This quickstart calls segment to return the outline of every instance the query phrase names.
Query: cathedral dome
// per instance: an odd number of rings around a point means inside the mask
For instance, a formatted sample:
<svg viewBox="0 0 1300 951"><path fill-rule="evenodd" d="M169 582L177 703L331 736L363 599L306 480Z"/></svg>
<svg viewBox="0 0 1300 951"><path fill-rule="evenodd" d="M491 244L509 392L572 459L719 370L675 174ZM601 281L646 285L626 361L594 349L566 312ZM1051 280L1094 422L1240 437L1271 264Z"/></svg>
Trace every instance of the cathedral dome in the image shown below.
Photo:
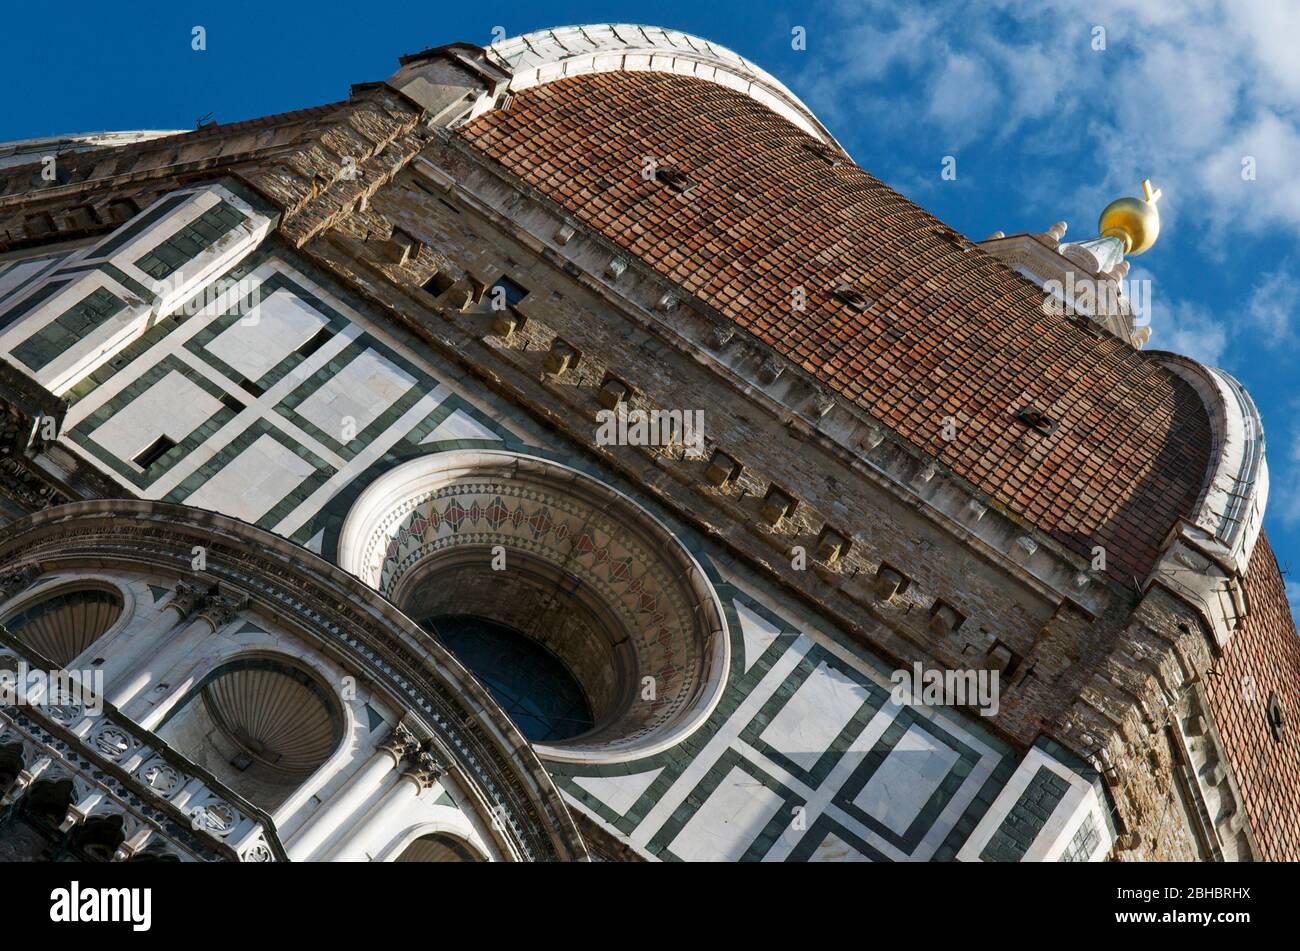
<svg viewBox="0 0 1300 951"><path fill-rule="evenodd" d="M1155 359L1064 317L1044 315L1042 290L847 159L842 152L743 91L709 78L631 68L555 78L516 92L508 109L485 112L459 129L463 141L663 277L677 284L696 307L722 316L800 371L854 404L989 496L995 504L1087 558L1098 544L1112 554L1106 570L1125 584L1150 572L1169 528L1192 511L1209 467L1212 434L1205 407L1193 388ZM693 186L683 192L641 173L646 155L656 157ZM1030 430L1015 414L1027 406L1056 423L1049 436ZM796 287L807 296L802 311L789 306ZM958 420L954 439L944 438L944 418Z"/></svg>

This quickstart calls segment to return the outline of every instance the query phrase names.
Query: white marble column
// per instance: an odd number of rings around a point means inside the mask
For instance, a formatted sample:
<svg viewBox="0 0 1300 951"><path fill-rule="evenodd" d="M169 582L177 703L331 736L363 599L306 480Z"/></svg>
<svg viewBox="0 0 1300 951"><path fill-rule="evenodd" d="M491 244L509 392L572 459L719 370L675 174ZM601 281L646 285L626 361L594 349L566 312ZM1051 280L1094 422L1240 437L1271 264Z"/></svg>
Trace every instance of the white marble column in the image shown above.
<svg viewBox="0 0 1300 951"><path fill-rule="evenodd" d="M124 713L147 729L156 730L166 713L188 693L194 683L191 675L203 661L202 655L195 657L196 650L210 634L217 633L237 619L239 611L245 606L246 601L218 594L210 594L205 597L195 621L169 640L161 650L142 664L133 681L122 686L119 700L110 695L110 700ZM168 685L166 694L152 697L145 688L151 683Z"/></svg>
<svg viewBox="0 0 1300 951"><path fill-rule="evenodd" d="M408 760L399 778L367 814L338 838L325 857L332 861L366 861L368 851L387 843L393 828L399 828L405 825L402 818L419 797L427 793L435 799L440 788L440 779L446 769L430 752L422 750Z"/></svg>
<svg viewBox="0 0 1300 951"><path fill-rule="evenodd" d="M339 827L353 817L355 812L365 804L392 771L397 768L408 754L418 749L418 741L407 729L399 724L368 761L349 778L346 783L317 809L294 834L286 844L288 855L292 861L309 861L333 835Z"/></svg>
<svg viewBox="0 0 1300 951"><path fill-rule="evenodd" d="M211 622L205 618L198 618L187 623L178 624L164 640L160 650L153 654L145 653L133 662L131 667L121 672L106 690L106 699L124 713L130 707L135 707L132 701L140 695L145 693L152 684L161 680L161 675L165 672L164 659L176 651L177 645L184 645L187 650L194 640L208 635L212 630Z"/></svg>
<svg viewBox="0 0 1300 951"><path fill-rule="evenodd" d="M112 644L113 650L106 652L103 672L106 696L113 705L120 705L119 697L129 698L132 694L126 691L127 685L138 679L134 676L145 658L168 643L188 626L185 622L199 607L207 592L201 587L184 582L178 582L172 597L164 606L157 623L134 631L124 631L115 639L121 642Z"/></svg>

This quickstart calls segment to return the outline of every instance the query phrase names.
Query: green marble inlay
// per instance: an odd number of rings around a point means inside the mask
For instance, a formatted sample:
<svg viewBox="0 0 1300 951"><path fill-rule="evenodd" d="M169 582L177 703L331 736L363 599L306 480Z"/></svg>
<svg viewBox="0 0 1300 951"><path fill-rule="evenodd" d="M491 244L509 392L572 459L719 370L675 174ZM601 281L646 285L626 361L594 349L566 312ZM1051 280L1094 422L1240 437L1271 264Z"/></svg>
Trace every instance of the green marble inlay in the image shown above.
<svg viewBox="0 0 1300 951"><path fill-rule="evenodd" d="M382 434L425 396L437 387L437 382L398 354L367 334L362 334L275 405L275 409L306 432L346 459L351 459ZM354 360L362 356L368 350L372 350L393 366L401 370L415 381L401 396L347 442L342 442L342 434L326 432L296 412L297 407L342 371Z"/></svg>
<svg viewBox="0 0 1300 951"><path fill-rule="evenodd" d="M13 349L12 355L34 371L38 371L71 348L79 341L95 331L120 312L126 309L126 303L106 289L98 288L90 293L77 304Z"/></svg>
<svg viewBox="0 0 1300 951"><path fill-rule="evenodd" d="M310 464L315 472L290 491L255 523L259 527L270 530L329 479L336 471L332 466L264 419L255 419L250 426L228 444L210 460L185 479L166 497L166 501L183 502L203 485L234 460L263 435L269 436Z"/></svg>
<svg viewBox="0 0 1300 951"><path fill-rule="evenodd" d="M326 327L336 334L351 325L346 317L283 273L277 272L266 277L247 296L211 321L185 343L185 348L207 364L215 368L233 382L240 383L245 379L244 375L227 364L207 349L208 345L236 322L245 319L253 310L256 303L266 299L279 290L286 290L320 314L326 321ZM302 363L307 358L296 349L254 382L263 391L267 390Z"/></svg>
<svg viewBox="0 0 1300 951"><path fill-rule="evenodd" d="M786 857L787 862L806 862L814 857L819 846L832 834L847 845L873 862L892 862L889 857L868 843L863 839L828 816L822 815L812 824L807 834Z"/></svg>
<svg viewBox="0 0 1300 951"><path fill-rule="evenodd" d="M701 780L668 820L655 834L646 846L647 850L666 861L681 861L680 857L670 852L670 846L689 821L719 787L734 768L738 768L760 785L774 792L784 801L784 805L754 836L738 860L744 862L761 861L783 834L800 831L795 826L797 808L805 805L805 800L734 750L729 748L708 770Z"/></svg>
<svg viewBox="0 0 1300 951"><path fill-rule="evenodd" d="M1046 766L1041 766L1032 778L1016 803L981 851L980 860L988 862L1020 862L1069 789L1069 782Z"/></svg>
<svg viewBox="0 0 1300 951"><path fill-rule="evenodd" d="M903 707L836 794L832 802L842 811L906 854L912 853L929 832L980 760L980 754L934 722L919 715L913 707ZM900 834L855 804L855 799L913 726L958 754L956 760L904 832ZM900 755L912 755L900 751Z"/></svg>
<svg viewBox="0 0 1300 951"><path fill-rule="evenodd" d="M165 279L200 254L217 243L222 237L246 221L248 217L227 202L220 201L134 263L139 269L157 280Z"/></svg>
<svg viewBox="0 0 1300 951"><path fill-rule="evenodd" d="M742 732L741 738L813 788L818 787L888 699L889 692L819 645L814 645L801 660L789 677L781 684ZM846 724L809 769L804 767L762 739L762 735L768 726L822 664L845 677L863 690L863 701Z"/></svg>
<svg viewBox="0 0 1300 951"><path fill-rule="evenodd" d="M0 293L0 301L15 298L31 287L34 283L44 279L54 269L57 264L67 257L66 252L55 255L32 259L26 259L10 262L10 267L0 269L0 276L17 266L43 262L43 265L35 269L9 289ZM64 281L58 285L63 286Z"/></svg>

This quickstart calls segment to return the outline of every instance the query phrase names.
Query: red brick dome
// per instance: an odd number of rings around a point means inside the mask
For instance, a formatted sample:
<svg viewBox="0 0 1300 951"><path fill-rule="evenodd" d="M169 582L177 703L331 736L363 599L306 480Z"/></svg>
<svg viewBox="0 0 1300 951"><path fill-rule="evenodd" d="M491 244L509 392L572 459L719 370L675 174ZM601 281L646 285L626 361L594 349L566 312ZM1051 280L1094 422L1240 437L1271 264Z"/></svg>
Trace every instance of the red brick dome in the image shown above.
<svg viewBox="0 0 1300 951"><path fill-rule="evenodd" d="M1207 410L1195 390L1154 358L1109 335L1098 336L1066 317L1044 314L1042 290L848 160L743 92L693 77L662 73L617 71L566 78L519 91L508 109L490 111L461 128L462 137L528 185L742 328L973 484L1006 511L1033 524L1085 558L1096 544L1108 550L1108 573L1126 583L1147 576L1171 527L1195 507L1209 466L1212 441ZM641 174L648 154L693 185L684 192ZM1026 407L1040 412L1055 425L1049 434L1028 426L1012 414ZM802 286L808 302L801 313L790 307L793 289ZM946 416L957 420L955 440L942 438Z"/></svg>

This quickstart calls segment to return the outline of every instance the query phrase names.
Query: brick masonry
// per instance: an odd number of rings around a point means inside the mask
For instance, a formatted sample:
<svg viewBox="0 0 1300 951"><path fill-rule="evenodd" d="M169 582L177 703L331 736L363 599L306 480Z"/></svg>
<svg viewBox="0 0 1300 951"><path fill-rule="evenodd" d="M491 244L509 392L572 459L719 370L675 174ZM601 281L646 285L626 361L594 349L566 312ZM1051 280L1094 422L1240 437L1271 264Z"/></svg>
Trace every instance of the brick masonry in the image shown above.
<svg viewBox="0 0 1300 951"><path fill-rule="evenodd" d="M1192 611L1159 588L1136 599L1124 587L1150 567L1170 527L1195 501L1209 453L1208 425L1196 394L1132 349L1043 316L1037 290L850 163L834 167L799 133L740 94L682 77L613 74L545 85L471 124L456 143L423 126L419 106L383 86L359 87L350 102L72 157L57 184L37 189L32 167L0 170L0 253L107 233L110 203L129 199L140 207L184 183L233 174L279 210L278 238L410 344L457 368L484 394L673 514L710 545L718 562L775 591L774 598L890 664L978 665L998 641L1016 655L1000 713L988 726L1019 750L1045 733L1104 769L1125 858L1178 858L1196 854L1184 831L1169 828L1176 754L1166 736L1173 700L1194 683L1206 688L1263 858L1297 857L1300 804L1294 728L1273 740L1262 709L1270 693L1296 711L1300 652L1277 568L1265 541L1257 547L1246 581L1251 612L1222 658L1214 655ZM515 177L519 195L543 198L843 397L869 409L919 453L963 477L997 507L1033 525L1079 556L1101 543L1112 556L1104 610L1095 614L1054 596L985 551L976 550L870 479L827 439L755 397L610 298L592 276L564 267L541 243L448 191L441 194L412 170L423 159L468 183L480 161ZM736 453L745 471L724 489L706 485L702 463L626 447L600 450L590 444L600 388L609 372L630 383L637 405L707 405L710 445ZM504 273L526 287L525 326L507 342L492 333L481 285ZM827 523L847 531L853 545L838 562L795 573L788 565L792 545L813 547ZM642 155L673 154L697 185L684 195L640 177ZM771 483L796 489L800 506L775 528L761 521L761 501ZM1046 440L1008 417L1025 400L1059 417L1058 432ZM881 603L869 583L882 563L904 569L912 583L901 596ZM579 365L558 379L543 372L545 357L557 335L579 348ZM957 605L967 619L948 635L935 635L927 620L938 601ZM808 310L796 320L787 308L792 260L808 293ZM860 312L832 294L849 283L872 302ZM419 239L415 254L394 260L395 228ZM950 413L961 423L951 444L936 434ZM774 213L815 217L794 228L775 225ZM422 288L437 274L451 290L439 298ZM625 118L619 136L601 132L611 114ZM1252 677L1258 693L1242 702L1243 677Z"/></svg>

